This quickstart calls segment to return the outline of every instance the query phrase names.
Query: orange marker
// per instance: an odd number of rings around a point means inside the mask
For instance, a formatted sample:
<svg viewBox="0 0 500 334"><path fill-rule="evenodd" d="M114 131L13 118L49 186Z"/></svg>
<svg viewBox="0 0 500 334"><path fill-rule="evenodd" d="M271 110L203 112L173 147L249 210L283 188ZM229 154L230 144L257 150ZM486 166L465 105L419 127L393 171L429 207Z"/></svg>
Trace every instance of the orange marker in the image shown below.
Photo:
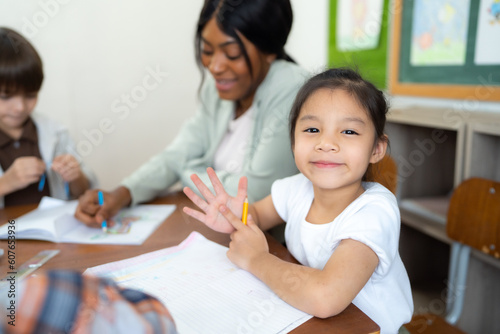
<svg viewBox="0 0 500 334"><path fill-rule="evenodd" d="M247 225L248 207L249 203L248 202L248 198L245 198L244 204L243 204L242 221L245 225Z"/></svg>

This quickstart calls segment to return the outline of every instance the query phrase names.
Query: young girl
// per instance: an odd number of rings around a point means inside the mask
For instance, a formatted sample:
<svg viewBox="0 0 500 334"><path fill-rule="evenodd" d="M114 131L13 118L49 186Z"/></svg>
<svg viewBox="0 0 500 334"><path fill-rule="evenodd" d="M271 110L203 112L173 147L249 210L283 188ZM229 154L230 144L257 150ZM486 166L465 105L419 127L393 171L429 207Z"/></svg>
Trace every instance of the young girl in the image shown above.
<svg viewBox="0 0 500 334"><path fill-rule="evenodd" d="M96 183L92 172L79 163L71 153L76 152L76 148L66 129L57 123L40 115L32 114L37 102L39 91L43 81L42 61L33 46L22 36L13 30L0 27L0 191L0 207L34 203L38 203L43 196L50 196L62 199L76 198Z"/></svg>
<svg viewBox="0 0 500 334"><path fill-rule="evenodd" d="M253 274L265 283L285 301L293 306L317 317L326 318L340 313L352 302L379 325L382 333L396 333L402 324L410 321L413 310L411 291L408 277L398 252L400 225L400 215L395 197L389 190L377 183L363 182L369 165L380 161L385 155L388 139L384 133L385 117L388 107L383 93L350 69L331 69L312 78L300 89L292 108L290 118L290 135L296 164L301 174L275 181L269 196L249 206L248 225L244 225L241 220L242 207L246 196L247 179L240 179L237 197L229 197L212 169L207 170L216 194L213 194L196 174L191 178L205 200L188 188L183 191L203 212L185 207L184 212L218 231L232 234L227 257L237 265ZM286 221L285 238L289 251L302 265L286 262L269 253L265 235L261 232Z"/></svg>

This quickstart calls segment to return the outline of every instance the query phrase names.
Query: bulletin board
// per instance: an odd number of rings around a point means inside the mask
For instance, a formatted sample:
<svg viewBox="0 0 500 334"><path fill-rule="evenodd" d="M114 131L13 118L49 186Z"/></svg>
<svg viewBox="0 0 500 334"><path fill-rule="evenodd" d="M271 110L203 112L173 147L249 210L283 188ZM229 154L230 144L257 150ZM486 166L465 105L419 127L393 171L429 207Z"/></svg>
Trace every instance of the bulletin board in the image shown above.
<svg viewBox="0 0 500 334"><path fill-rule="evenodd" d="M390 0L384 0L384 8L381 20L381 25L380 38L377 46L371 49L356 51L341 51L337 46L337 37L336 30L338 15L337 11L338 0L330 0L330 16L328 62L330 67L342 67L344 66L357 68L364 78L375 84L378 88L383 90L387 88L387 61L388 39L389 6ZM357 1L361 3L364 1Z"/></svg>
<svg viewBox="0 0 500 334"><path fill-rule="evenodd" d="M391 12L393 16L393 34L390 58L390 92L394 94L492 101L500 101L500 13L495 18L495 11L500 9L500 3L494 0L479 0L457 1L434 0L430 2L419 0L394 0ZM456 22L458 15L462 15L464 22Z"/></svg>

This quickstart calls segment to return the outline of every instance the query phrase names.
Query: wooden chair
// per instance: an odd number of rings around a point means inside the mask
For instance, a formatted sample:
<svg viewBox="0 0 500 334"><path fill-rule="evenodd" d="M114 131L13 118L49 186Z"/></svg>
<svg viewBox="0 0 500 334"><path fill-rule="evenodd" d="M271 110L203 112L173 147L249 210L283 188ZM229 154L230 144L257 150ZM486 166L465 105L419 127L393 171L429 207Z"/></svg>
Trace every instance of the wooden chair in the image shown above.
<svg viewBox="0 0 500 334"><path fill-rule="evenodd" d="M397 165L393 159L390 155L386 154L382 160L375 164L370 166L367 175L367 181L374 181L380 183L396 195L397 181Z"/></svg>
<svg viewBox="0 0 500 334"><path fill-rule="evenodd" d="M447 219L447 234L453 241L451 250L448 283L447 310L445 320L432 314L416 315L409 324L404 325L410 333L463 333L457 328L453 326L458 321L463 308L465 294L467 274L471 248L474 248L497 259L500 259L500 182L478 178L471 178L461 183L455 190L451 198Z"/></svg>

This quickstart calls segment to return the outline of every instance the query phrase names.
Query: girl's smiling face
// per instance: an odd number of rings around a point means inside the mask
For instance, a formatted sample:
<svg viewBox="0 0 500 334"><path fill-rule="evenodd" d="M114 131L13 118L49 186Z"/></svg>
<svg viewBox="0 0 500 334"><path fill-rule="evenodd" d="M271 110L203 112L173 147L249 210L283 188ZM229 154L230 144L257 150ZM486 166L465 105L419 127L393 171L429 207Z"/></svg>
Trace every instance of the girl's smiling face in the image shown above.
<svg viewBox="0 0 500 334"><path fill-rule="evenodd" d="M333 90L322 88L313 93L305 102L298 117L295 129L293 150L297 167L313 184L316 189L332 190L351 187L358 188L369 164L378 162L385 154L387 142L376 138L375 128L367 113L349 93L342 89Z"/></svg>
<svg viewBox="0 0 500 334"><path fill-rule="evenodd" d="M247 65L244 55L236 39L225 34L218 26L214 17L206 25L203 30L201 36L201 61L204 67L208 69L215 80L218 93L221 99L237 101L244 112L251 106L256 90L267 74L271 63L275 59L276 55L269 55L265 54L259 50L241 34L239 36L247 52L252 68L252 73Z"/></svg>

